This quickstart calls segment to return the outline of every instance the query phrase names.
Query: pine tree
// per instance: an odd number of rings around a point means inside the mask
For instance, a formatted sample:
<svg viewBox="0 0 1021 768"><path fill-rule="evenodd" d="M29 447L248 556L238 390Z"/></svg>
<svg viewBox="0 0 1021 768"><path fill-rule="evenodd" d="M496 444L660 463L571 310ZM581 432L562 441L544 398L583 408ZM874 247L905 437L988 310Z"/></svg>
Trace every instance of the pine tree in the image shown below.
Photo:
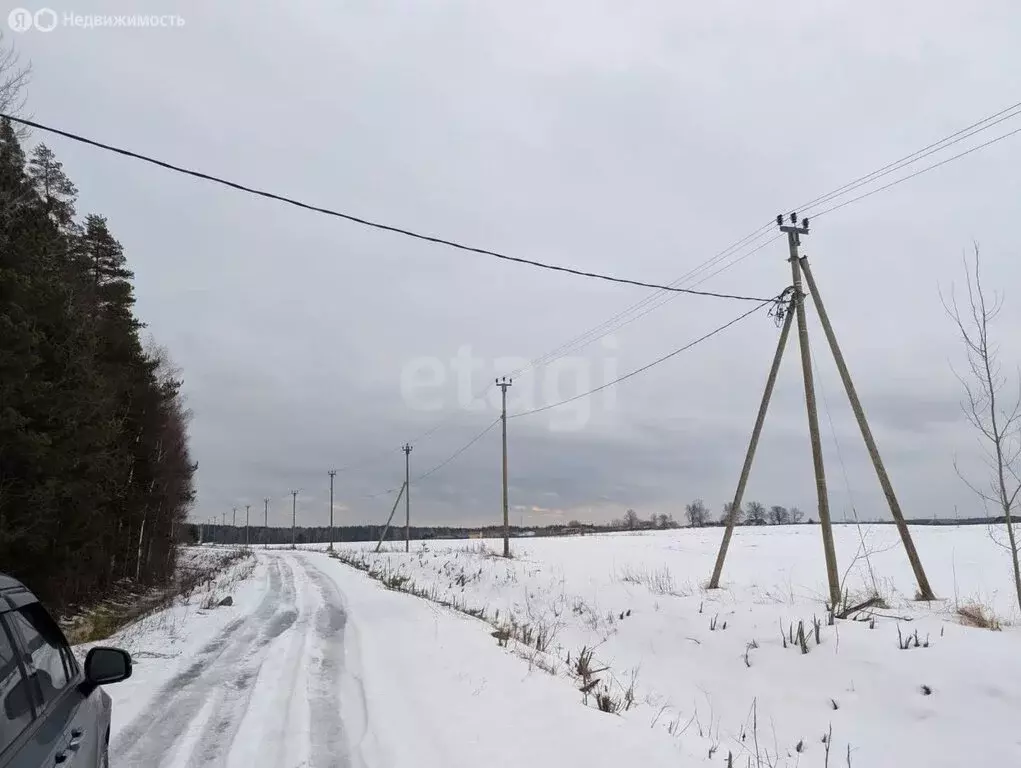
<svg viewBox="0 0 1021 768"><path fill-rule="evenodd" d="M58 162L52 151L44 144L40 144L34 150L28 166L28 175L37 194L41 200L45 213L63 234L71 234L76 227L75 218L75 203L77 196L77 188L63 172L62 164Z"/></svg>
<svg viewBox="0 0 1021 768"><path fill-rule="evenodd" d="M51 151L37 146L28 164L9 121L0 121L0 336L4 342L0 349L0 563L56 607L102 598L123 576L156 585L171 579L176 561L176 541L194 497L192 465L187 447L187 414L180 400L180 382L162 367L167 356L144 351L138 334L143 326L134 315L134 294L124 252L101 215L88 216L83 227L75 218L76 190Z"/></svg>

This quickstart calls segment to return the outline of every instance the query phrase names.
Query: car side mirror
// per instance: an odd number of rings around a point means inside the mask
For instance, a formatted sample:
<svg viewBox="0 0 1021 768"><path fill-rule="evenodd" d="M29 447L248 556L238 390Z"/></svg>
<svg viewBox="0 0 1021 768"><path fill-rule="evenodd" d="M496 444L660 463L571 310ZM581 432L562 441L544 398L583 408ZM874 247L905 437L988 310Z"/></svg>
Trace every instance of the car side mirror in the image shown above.
<svg viewBox="0 0 1021 768"><path fill-rule="evenodd" d="M132 673L132 660L129 653L121 649L109 647L94 647L88 653L85 660L84 669L86 681L93 685L101 685L118 682L129 678Z"/></svg>

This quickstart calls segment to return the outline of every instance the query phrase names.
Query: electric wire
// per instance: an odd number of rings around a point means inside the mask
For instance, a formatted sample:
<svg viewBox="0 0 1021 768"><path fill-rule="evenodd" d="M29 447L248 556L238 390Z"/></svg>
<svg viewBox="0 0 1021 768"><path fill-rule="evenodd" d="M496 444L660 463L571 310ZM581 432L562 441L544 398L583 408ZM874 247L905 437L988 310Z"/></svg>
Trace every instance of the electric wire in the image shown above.
<svg viewBox="0 0 1021 768"><path fill-rule="evenodd" d="M411 479L411 483L418 483L432 476L451 463L476 443L497 425L502 419L498 417L449 456L422 474ZM371 494L362 494L359 498L376 498L393 493L402 487L403 483L401 485Z"/></svg>
<svg viewBox="0 0 1021 768"><path fill-rule="evenodd" d="M509 415L508 418L516 418L531 415L553 409L592 395L627 380L644 372L713 337L766 306L779 300L783 293L762 303L689 343L672 351L653 361L620 377L590 390L560 401L533 409Z"/></svg>
<svg viewBox="0 0 1021 768"><path fill-rule="evenodd" d="M211 182L253 195L283 203L306 210L346 220L367 227L467 252L552 271L627 285L715 298L754 302L764 301L761 297L744 296L740 295L687 289L593 272L510 255L493 250L469 245L457 241L418 232L402 227L391 225L317 205L310 204L291 197L254 188L213 175L176 165L139 153L92 139L34 121L0 113L0 117L81 143L154 165L181 174Z"/></svg>
<svg viewBox="0 0 1021 768"><path fill-rule="evenodd" d="M1021 115L1021 101L994 113L919 149L791 209L803 213L892 173L1007 120ZM532 361L526 366L508 375L516 376L532 368L544 365L603 338L610 333L628 324L667 303L673 296L664 297L664 292L656 292L623 310L597 326L588 330ZM698 265L674 281L670 285L675 286L690 277L713 266L740 246L761 237L774 223L770 221L714 256ZM747 258L777 238L773 238L693 284L698 286ZM629 319L616 322L658 299L654 306Z"/></svg>
<svg viewBox="0 0 1021 768"><path fill-rule="evenodd" d="M875 595L879 592L878 585L869 554L860 519L856 507L855 501L841 447L826 395L825 389L816 358L812 357L813 367L815 371L815 379L817 383L824 410L826 414L837 455L841 467L844 483L855 521L862 554L865 558Z"/></svg>
<svg viewBox="0 0 1021 768"><path fill-rule="evenodd" d="M813 214L812 218L816 219L893 187L927 172L987 147L1021 132L1021 127L1006 133L953 156L916 171L908 175L863 194L842 202L819 213Z"/></svg>
<svg viewBox="0 0 1021 768"><path fill-rule="evenodd" d="M1008 119L1018 116L1021 112L1021 102L1017 102L1003 110L981 119L910 154L889 163L869 173L791 209L803 214L822 204L906 166L934 153L942 150Z"/></svg>
<svg viewBox="0 0 1021 768"><path fill-rule="evenodd" d="M457 458L477 442L500 422L502 418L498 417L481 431L447 458L426 472L414 479L414 482L419 482L433 475L441 469L449 464Z"/></svg>

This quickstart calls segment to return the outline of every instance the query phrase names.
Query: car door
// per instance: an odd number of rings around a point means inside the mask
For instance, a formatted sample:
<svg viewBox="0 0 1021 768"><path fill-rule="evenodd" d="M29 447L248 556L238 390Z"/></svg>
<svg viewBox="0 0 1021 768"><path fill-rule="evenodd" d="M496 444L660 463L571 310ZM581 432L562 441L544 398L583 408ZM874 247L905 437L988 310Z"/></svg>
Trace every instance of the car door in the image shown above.
<svg viewBox="0 0 1021 768"><path fill-rule="evenodd" d="M24 765L36 768L33 764L23 762L19 757L33 724L35 715L28 692L28 677L20 656L20 652L3 620L4 615L2 597L0 597L0 768L5 768Z"/></svg>
<svg viewBox="0 0 1021 768"><path fill-rule="evenodd" d="M20 643L21 658L31 683L30 689L37 720L34 733L19 755L19 762L29 768L57 766L61 768L95 768L98 762L98 747L104 735L98 733L101 726L97 701L90 701L82 692L83 675L61 631L40 603L34 602L8 612L4 617L9 626L16 646Z"/></svg>

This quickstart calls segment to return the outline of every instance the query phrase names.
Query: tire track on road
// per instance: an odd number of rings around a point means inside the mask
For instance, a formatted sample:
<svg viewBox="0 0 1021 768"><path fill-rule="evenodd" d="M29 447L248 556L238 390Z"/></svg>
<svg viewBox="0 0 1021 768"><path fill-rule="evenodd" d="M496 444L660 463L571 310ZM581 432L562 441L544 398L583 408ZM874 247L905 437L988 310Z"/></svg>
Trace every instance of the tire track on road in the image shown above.
<svg viewBox="0 0 1021 768"><path fill-rule="evenodd" d="M345 636L347 617L340 592L333 581L302 557L300 564L318 591L321 601L316 611L309 654L311 670L307 683L310 712L310 768L348 768L352 765L349 744L343 725L341 714L340 685L344 666Z"/></svg>
<svg viewBox="0 0 1021 768"><path fill-rule="evenodd" d="M211 713L190 754L187 764L188 768L225 765L235 738L252 699L257 678L270 652L273 641L289 630L307 622L299 608L299 591L292 562L285 558L273 558L284 575L281 593L281 605L243 655L236 666L221 675L221 687L215 693Z"/></svg>
<svg viewBox="0 0 1021 768"><path fill-rule="evenodd" d="M156 694L151 705L137 716L119 733L111 747L112 762L120 768L151 768L162 765L178 757L176 748L188 733L193 721L220 686L228 685L232 674L264 630L283 632L289 620L286 607L281 613L280 606L291 602L290 615L296 616L293 606L294 596L293 571L282 573L279 561L275 558L269 562L267 590L255 611L228 624L217 636L202 647L191 664L168 681Z"/></svg>

